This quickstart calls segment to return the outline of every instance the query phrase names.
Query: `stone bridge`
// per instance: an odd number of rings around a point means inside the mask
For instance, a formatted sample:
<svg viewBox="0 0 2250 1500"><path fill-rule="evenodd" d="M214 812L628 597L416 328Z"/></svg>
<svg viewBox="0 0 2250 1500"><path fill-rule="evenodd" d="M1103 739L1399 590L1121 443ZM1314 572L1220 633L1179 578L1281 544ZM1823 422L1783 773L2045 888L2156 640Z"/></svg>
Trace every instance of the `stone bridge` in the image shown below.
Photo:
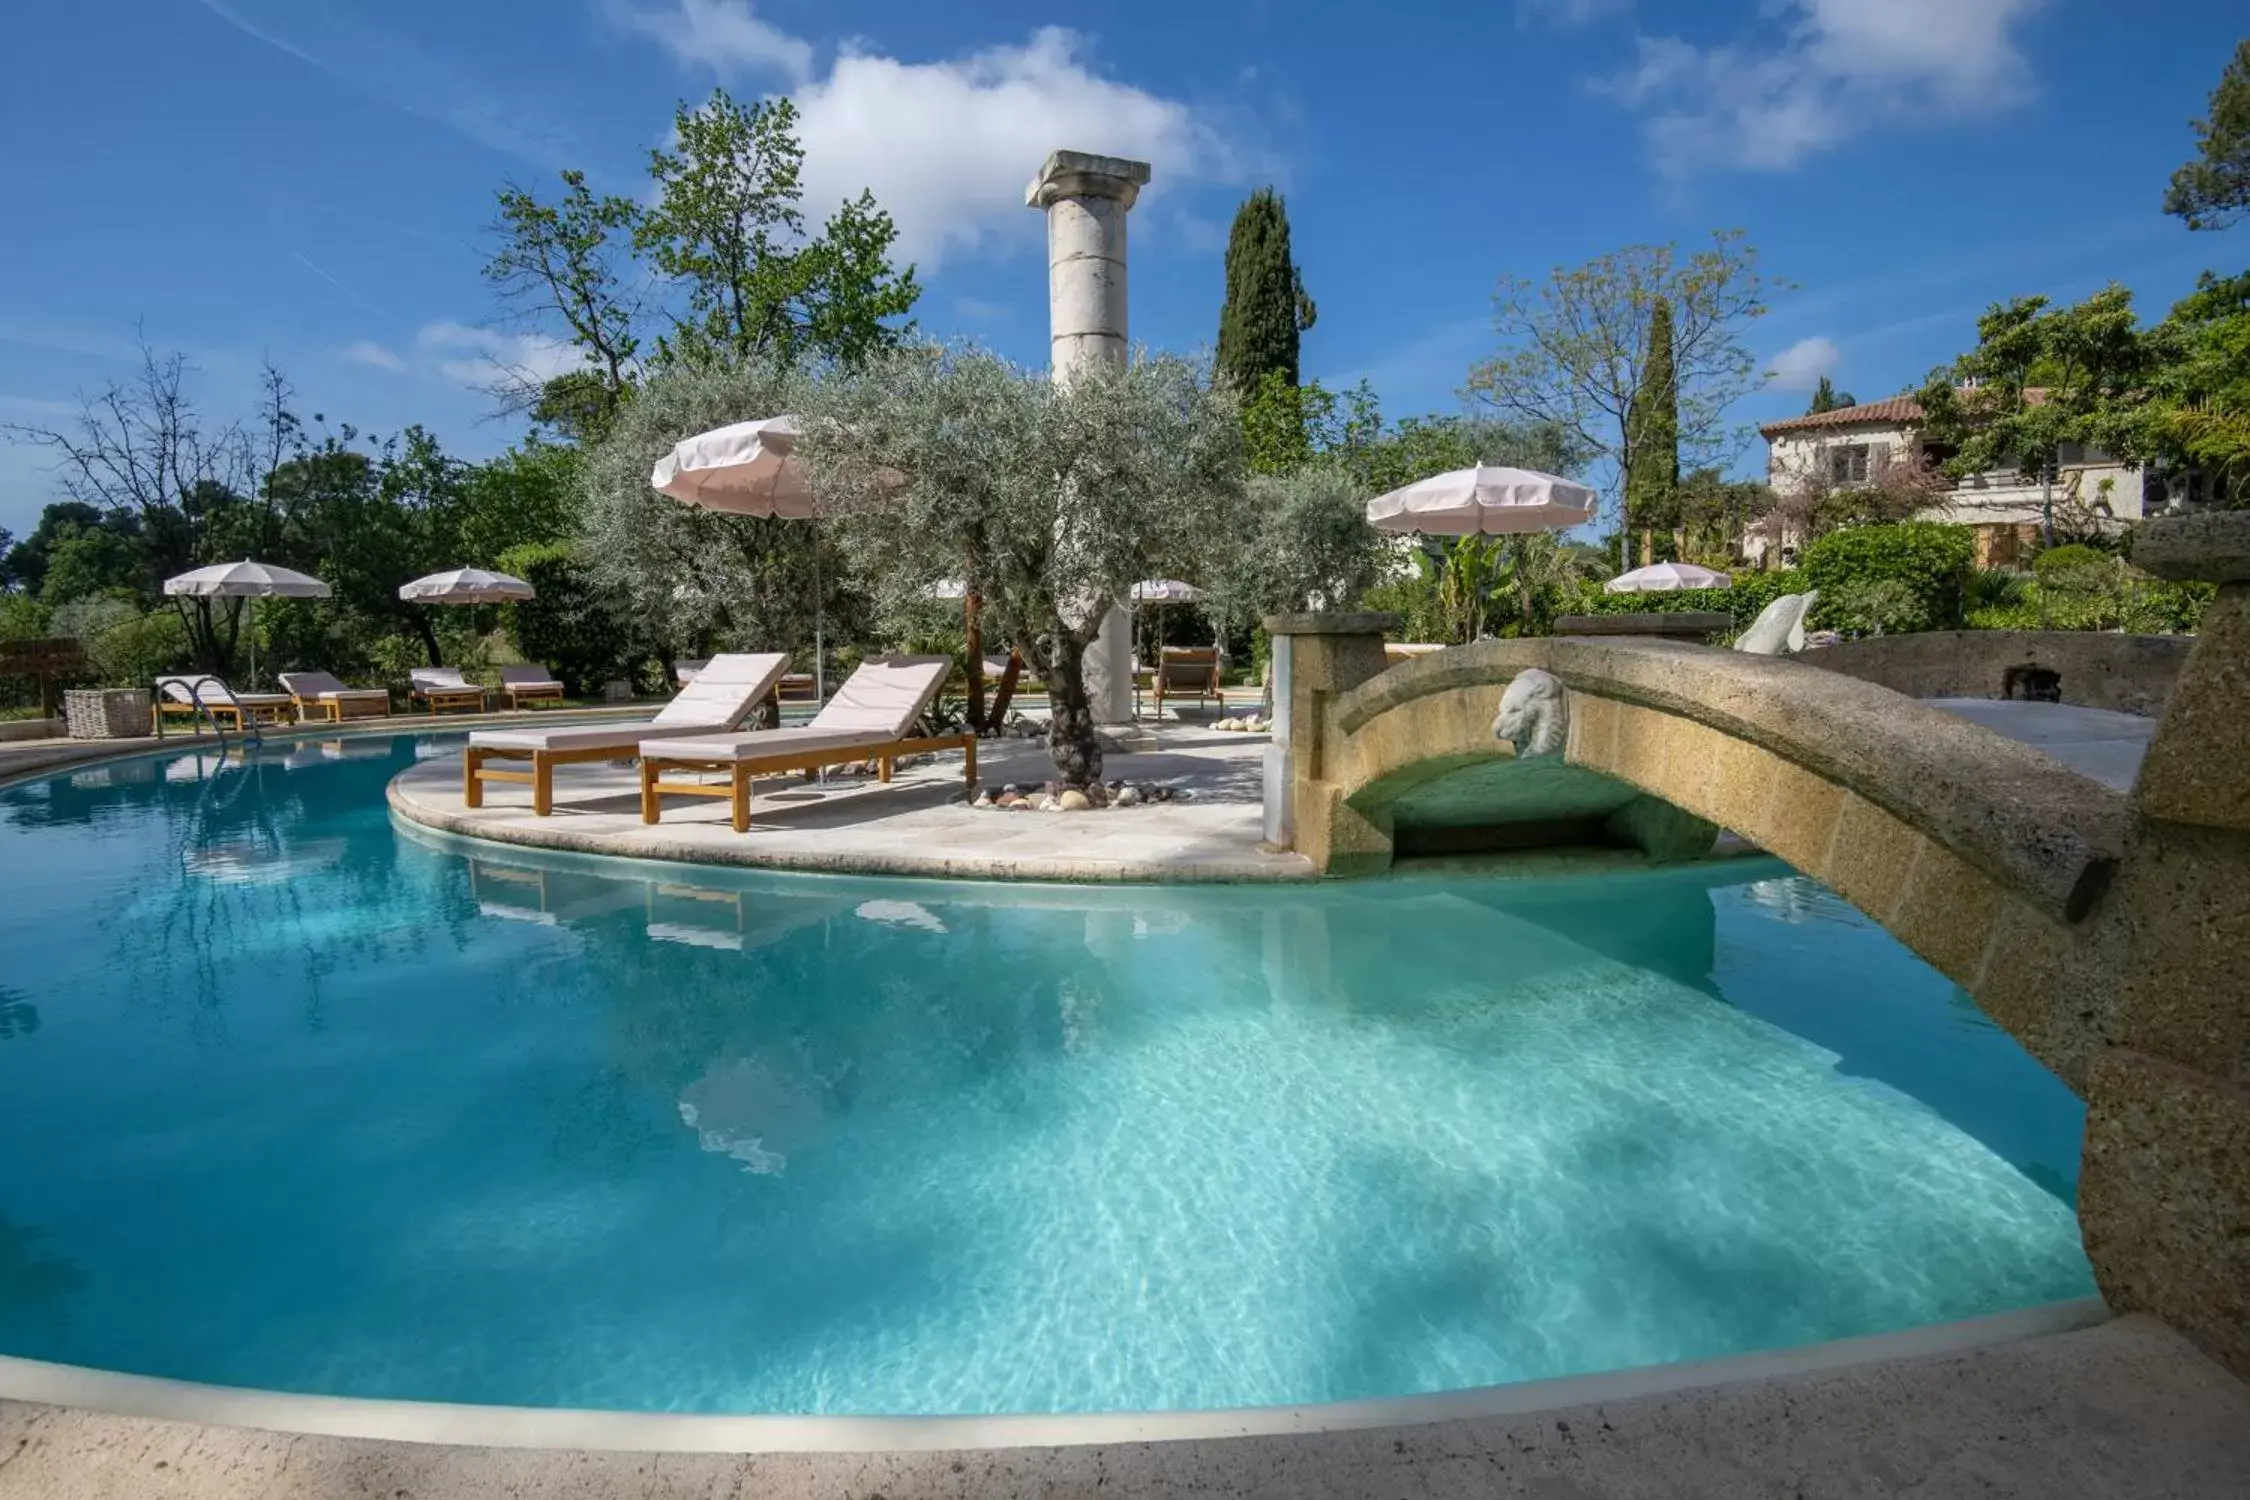
<svg viewBox="0 0 2250 1500"><path fill-rule="evenodd" d="M2131 792L2116 792L2023 745L1878 685L1798 662L1646 638L1551 638L1482 642L1385 668L1380 615L1297 615L1269 619L1279 662L1274 833L1332 876L1380 872L1395 856L1605 832L1667 858L1707 849L1713 827L1728 829L1819 879L1955 982L2089 1103L2079 1208L2089 1254L2113 1307L2153 1310L2250 1375L2250 513L2150 523L2134 559L2158 573L2222 584ZM1519 758L1492 728L1503 691L1529 668L1560 681L1566 720L1557 753Z"/></svg>

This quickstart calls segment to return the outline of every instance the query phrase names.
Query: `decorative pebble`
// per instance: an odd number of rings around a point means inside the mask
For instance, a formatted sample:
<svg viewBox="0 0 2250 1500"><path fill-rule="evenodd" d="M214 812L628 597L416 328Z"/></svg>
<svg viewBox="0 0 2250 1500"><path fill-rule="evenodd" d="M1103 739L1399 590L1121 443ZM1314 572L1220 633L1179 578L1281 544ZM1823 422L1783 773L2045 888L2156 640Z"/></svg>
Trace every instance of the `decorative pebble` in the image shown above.
<svg viewBox="0 0 2250 1500"><path fill-rule="evenodd" d="M1127 808L1139 805L1141 798L1138 789L1128 785L1119 790L1113 798L1113 805L1118 808Z"/></svg>
<svg viewBox="0 0 2250 1500"><path fill-rule="evenodd" d="M1058 810L1066 812L1079 812L1091 809L1094 804L1085 792L1073 788L1063 792L1055 799Z"/></svg>

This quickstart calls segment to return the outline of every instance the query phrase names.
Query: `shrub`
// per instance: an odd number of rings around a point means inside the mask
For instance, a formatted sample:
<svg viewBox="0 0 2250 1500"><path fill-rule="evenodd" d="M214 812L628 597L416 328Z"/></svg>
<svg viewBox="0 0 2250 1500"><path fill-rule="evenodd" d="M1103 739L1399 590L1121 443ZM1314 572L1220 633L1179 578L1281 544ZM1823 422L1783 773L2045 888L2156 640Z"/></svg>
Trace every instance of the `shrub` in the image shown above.
<svg viewBox="0 0 2250 1500"><path fill-rule="evenodd" d="M51 613L46 606L29 595L0 595L0 640L36 639L48 637L51 632Z"/></svg>
<svg viewBox="0 0 2250 1500"><path fill-rule="evenodd" d="M1935 522L1900 522L1855 527L1820 538L1805 550L1800 570L1809 584L1823 593L1816 612L1823 621L1833 621L1843 601L1868 599L1863 586L1885 580L1896 580L1915 596L1921 629L1948 628L1962 619L1965 593L1974 557L1974 538L1969 528Z"/></svg>
<svg viewBox="0 0 2250 1500"><path fill-rule="evenodd" d="M1897 634L1921 631L1930 628L1928 608L1923 596L1904 580L1896 578L1857 579L1838 586L1833 596L1824 594L1819 607L1834 628L1861 634Z"/></svg>
<svg viewBox="0 0 2250 1500"><path fill-rule="evenodd" d="M2114 570L2117 561L2109 554L2084 544L2072 543L2050 548L2038 554L2033 563L2033 573L2042 585L2052 585L2057 579L2067 577L2080 570L2098 569L2105 573Z"/></svg>
<svg viewBox="0 0 2250 1500"><path fill-rule="evenodd" d="M185 623L174 609L165 608L130 618L111 627L88 646L89 664L100 682L108 686L145 686L160 675L187 670L193 656Z"/></svg>
<svg viewBox="0 0 2250 1500"><path fill-rule="evenodd" d="M496 561L500 569L530 582L537 594L533 599L507 606L507 630L513 645L527 660L547 665L575 696L596 696L605 682L629 674L635 653L629 629L613 595L599 586L569 544L540 542L511 548Z"/></svg>
<svg viewBox="0 0 2250 1500"><path fill-rule="evenodd" d="M1736 632L1746 628L1773 599L1810 588L1799 570L1785 569L1764 572L1735 573L1730 588L1635 594L1607 594L1598 584L1586 586L1567 612L1591 614L1613 614L1712 611L1729 614Z"/></svg>

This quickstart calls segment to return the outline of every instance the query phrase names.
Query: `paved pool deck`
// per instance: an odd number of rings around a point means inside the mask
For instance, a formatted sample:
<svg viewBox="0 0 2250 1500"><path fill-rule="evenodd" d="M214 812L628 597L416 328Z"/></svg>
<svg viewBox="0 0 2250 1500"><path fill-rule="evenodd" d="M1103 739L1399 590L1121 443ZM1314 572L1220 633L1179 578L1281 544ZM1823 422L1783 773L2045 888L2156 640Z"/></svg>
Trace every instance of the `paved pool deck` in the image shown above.
<svg viewBox="0 0 2250 1500"><path fill-rule="evenodd" d="M805 871L1080 882L1309 880L1314 869L1302 856L1261 850L1263 736L1221 731L1196 722L1155 725L1156 750L1106 756L1104 776L1172 789L1174 801L1070 814L981 809L963 803L963 757L955 751L900 769L887 786L871 776L831 774L823 783L792 774L756 782L750 831L734 833L723 798L672 798L655 826L640 822L637 768L627 764L568 765L555 773L555 810L545 819L531 813L529 787L495 783L478 810L463 805L460 757L446 754L423 762L393 780L389 797L396 816L439 832L518 845L584 853ZM1055 774L1043 740L1004 740L979 745L979 779L984 788L1038 787Z"/></svg>
<svg viewBox="0 0 2250 1500"><path fill-rule="evenodd" d="M1562 1400L1457 1420L1251 1436L825 1452L632 1451L599 1444L593 1417L581 1446L514 1447L263 1431L252 1414L227 1427L0 1399L0 1497L13 1500L275 1500L334 1495L386 1500L901 1500L1196 1496L1244 1500L1527 1498L1531 1500L1793 1500L1912 1496L1917 1500L2237 1500L2250 1491L2250 1390L2153 1319L2134 1318L1934 1354L1786 1371L1786 1355L1698 1368L1698 1384L1629 1395L1613 1376L1548 1386ZM460 1408L453 1431L474 1432L477 1409Z"/></svg>

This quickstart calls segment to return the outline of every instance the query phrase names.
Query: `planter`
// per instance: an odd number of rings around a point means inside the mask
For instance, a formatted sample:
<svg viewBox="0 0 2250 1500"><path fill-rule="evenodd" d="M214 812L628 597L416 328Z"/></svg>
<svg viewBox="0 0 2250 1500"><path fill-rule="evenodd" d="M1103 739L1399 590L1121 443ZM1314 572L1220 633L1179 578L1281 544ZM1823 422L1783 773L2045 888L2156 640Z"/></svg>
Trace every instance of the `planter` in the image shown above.
<svg viewBox="0 0 2250 1500"><path fill-rule="evenodd" d="M149 693L143 689L109 689L105 690L70 690L63 693L67 735L74 739L108 739L145 737L152 733L152 707Z"/></svg>

